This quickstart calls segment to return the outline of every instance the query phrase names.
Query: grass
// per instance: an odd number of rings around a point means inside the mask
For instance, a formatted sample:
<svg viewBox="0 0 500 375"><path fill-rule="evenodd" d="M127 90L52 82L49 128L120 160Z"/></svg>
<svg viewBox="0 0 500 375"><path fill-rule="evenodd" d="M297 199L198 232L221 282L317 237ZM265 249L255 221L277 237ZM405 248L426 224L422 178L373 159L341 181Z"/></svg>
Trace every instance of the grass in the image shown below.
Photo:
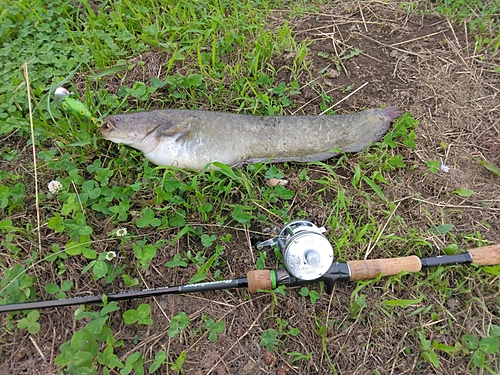
<svg viewBox="0 0 500 375"><path fill-rule="evenodd" d="M441 0L437 0L435 10L460 22L466 22L469 29L475 33L475 37L478 49L481 50L484 48L489 49L494 52L500 48L500 25L498 21L498 14L500 11L500 6L498 3L485 1Z"/></svg>
<svg viewBox="0 0 500 375"><path fill-rule="evenodd" d="M265 0L157 2L153 0L106 2L100 11L88 2L49 2L18 0L6 3L0 15L0 70L4 78L0 95L0 133L2 140L0 180L0 271L0 303L16 303L45 298L61 298L78 292L148 287L143 275L178 273L184 282L201 282L238 276L233 269L278 268L281 261L272 254L239 259L229 252L244 236L310 214L305 206L320 208L338 259L361 259L376 247L376 256L430 255L434 252L430 237L453 243L460 242L446 225L429 213L428 220L435 226L429 230L407 224L386 192L393 174L417 167L399 152L413 147L418 120L406 114L383 140L353 161L343 154L332 163L312 163L306 166L256 164L237 170L218 164L219 169L198 173L149 165L136 150L110 146L97 136L94 123L66 115L53 103L53 89L63 83L100 118L110 113L164 107L220 110L260 115L288 113L294 106L293 98L302 93L301 76L310 77L309 40L298 41L290 24L273 20L272 12L283 4ZM453 296L466 297L473 288L490 295L496 292L490 282L499 270L492 266L490 279L479 270L436 269L403 281L402 276L359 283L353 293L339 294L339 305L347 306L342 320L328 318L329 304L321 286L303 287L296 297L288 289L272 292L272 307L266 314L257 340L267 352L286 351L291 364L305 371L310 365L325 366L336 374L335 349L329 346L328 335L337 330L349 330L357 324L380 324L382 320L394 321L400 315L419 318L420 328L407 328L422 356L416 368L423 369L428 362L438 369L441 354L466 358L473 370L493 372L498 363L498 324L479 328L472 334L455 322L445 303ZM200 317L180 310L170 317L166 333L173 348L156 346L151 351L141 350L141 343L148 343L144 328L157 325L161 315L148 303L125 305L105 301L100 307L83 306L74 311L75 329L56 349L54 363L64 373L149 373L167 367L175 373L184 373L185 363L201 349L200 339L221 343L230 323L209 310ZM438 2L437 10L461 20L474 18L470 25L481 48L498 49L497 8L476 1L466 7L459 1ZM4 340L18 329L36 337L45 322L37 311L13 313L6 317ZM31 136L28 108L29 99L33 104L39 186L33 186L33 162L27 158ZM312 308L312 332L306 331L288 303L297 299ZM283 177L295 174L300 184L266 186L266 180ZM317 335L322 346L321 360L311 354L319 350L298 345ZM297 3L290 15L314 12L320 4ZM20 66L28 61L32 98L28 98ZM430 337L443 336L446 328L457 332L460 341L444 343ZM42 223L36 223L33 194L38 189ZM466 241L478 246L486 243L480 231L470 234ZM476 300L466 304L491 315L490 307ZM330 107L332 98L322 92L321 111ZM275 66L272 62L284 55L291 56L287 65ZM158 54L165 58L155 72L149 70ZM45 190L51 180L61 184L58 193ZM127 336L122 333L116 320L126 323ZM430 162L431 173L437 172L438 164ZM42 230L42 242L38 244L37 231Z"/></svg>

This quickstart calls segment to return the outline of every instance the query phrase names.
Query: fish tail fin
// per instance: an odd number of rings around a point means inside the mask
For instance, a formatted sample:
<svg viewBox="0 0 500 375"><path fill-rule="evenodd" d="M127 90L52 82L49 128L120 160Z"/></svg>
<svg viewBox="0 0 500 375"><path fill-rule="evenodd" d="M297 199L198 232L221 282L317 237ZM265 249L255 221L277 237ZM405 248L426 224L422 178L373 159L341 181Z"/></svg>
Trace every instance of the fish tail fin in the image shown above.
<svg viewBox="0 0 500 375"><path fill-rule="evenodd" d="M372 142L376 142L380 140L386 133L390 127L392 122L396 119L403 115L404 112L398 108L394 106L390 106L379 109L381 116L379 117L380 121L377 126L375 121L372 129L373 133L367 138Z"/></svg>
<svg viewBox="0 0 500 375"><path fill-rule="evenodd" d="M398 108L394 106L389 106L382 109L381 110L384 115L390 119L389 121L391 122L395 119L398 118L403 115L404 112L402 111Z"/></svg>
<svg viewBox="0 0 500 375"><path fill-rule="evenodd" d="M347 152L358 152L370 146L374 143L379 141L386 133L390 127L393 120L399 117L403 114L403 111L393 106L389 106L384 108L371 109L357 113L357 123L356 129L353 129L353 141L351 144L342 147L342 151Z"/></svg>

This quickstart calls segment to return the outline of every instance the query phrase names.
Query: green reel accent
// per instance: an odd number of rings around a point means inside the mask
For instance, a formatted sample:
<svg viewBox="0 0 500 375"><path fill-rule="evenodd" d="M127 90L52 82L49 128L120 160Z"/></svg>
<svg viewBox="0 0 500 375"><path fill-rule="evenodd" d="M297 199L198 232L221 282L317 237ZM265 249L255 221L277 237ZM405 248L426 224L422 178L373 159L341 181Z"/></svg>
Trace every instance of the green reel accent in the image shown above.
<svg viewBox="0 0 500 375"><path fill-rule="evenodd" d="M271 284L271 289L273 290L277 288L278 286L276 274L275 270L271 270L270 272Z"/></svg>

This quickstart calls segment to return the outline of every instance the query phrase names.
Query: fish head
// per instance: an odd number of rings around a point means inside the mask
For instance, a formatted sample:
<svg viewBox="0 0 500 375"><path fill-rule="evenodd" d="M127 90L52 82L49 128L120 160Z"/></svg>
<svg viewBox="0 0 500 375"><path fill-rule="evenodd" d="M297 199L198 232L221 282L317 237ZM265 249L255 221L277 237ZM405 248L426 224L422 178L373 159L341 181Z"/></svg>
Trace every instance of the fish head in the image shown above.
<svg viewBox="0 0 500 375"><path fill-rule="evenodd" d="M127 145L131 147L147 153L155 149L160 142L161 132L163 128L171 126L166 120L151 115L151 112L139 112L136 113L112 115L105 118L102 125L99 129L101 135L106 139L115 143Z"/></svg>

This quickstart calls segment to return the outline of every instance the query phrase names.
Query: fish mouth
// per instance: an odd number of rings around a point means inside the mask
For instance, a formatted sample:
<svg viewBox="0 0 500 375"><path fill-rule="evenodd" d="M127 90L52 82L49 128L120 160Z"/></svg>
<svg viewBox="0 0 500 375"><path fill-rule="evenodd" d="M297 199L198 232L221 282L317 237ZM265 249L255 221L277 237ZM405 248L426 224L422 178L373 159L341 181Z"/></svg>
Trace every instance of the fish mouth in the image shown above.
<svg viewBox="0 0 500 375"><path fill-rule="evenodd" d="M106 117L99 128L99 132L100 132L102 136L109 136L109 135L112 131L117 130L116 126L113 119L111 118L107 118Z"/></svg>
<svg viewBox="0 0 500 375"><path fill-rule="evenodd" d="M108 118L104 120L102 125L103 128L108 130L109 131L116 130L116 127L113 120L114 119Z"/></svg>

